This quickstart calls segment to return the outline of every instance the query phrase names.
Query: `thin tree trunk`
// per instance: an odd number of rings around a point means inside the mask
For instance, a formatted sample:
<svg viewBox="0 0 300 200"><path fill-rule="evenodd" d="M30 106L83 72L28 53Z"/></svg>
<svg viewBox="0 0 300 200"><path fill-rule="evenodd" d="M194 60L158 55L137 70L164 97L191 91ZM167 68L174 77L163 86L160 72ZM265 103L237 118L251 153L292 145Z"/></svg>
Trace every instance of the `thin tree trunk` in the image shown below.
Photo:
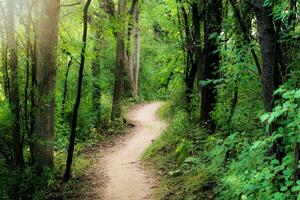
<svg viewBox="0 0 300 200"><path fill-rule="evenodd" d="M36 26L34 22L32 22L34 38L33 45L31 48L31 82L30 99L31 103L30 110L30 132L28 136L29 138L29 142L31 161L33 165L34 161L34 144L35 142L33 136L34 136L35 118L35 109L36 105L35 100L35 88L37 84L36 78L36 74L37 56L37 41L36 30Z"/></svg>
<svg viewBox="0 0 300 200"><path fill-rule="evenodd" d="M70 60L67 65L65 76L64 86L63 95L62 105L61 112L62 119L63 119L65 115L66 103L68 91L68 80L70 69L73 63L73 57L70 57Z"/></svg>
<svg viewBox="0 0 300 200"><path fill-rule="evenodd" d="M125 27L122 26L122 28L118 29L117 34L117 56L116 60L117 64L116 63L115 77L114 92L113 96L112 117L111 115L112 121L114 121L121 118L121 104L122 100L123 86L124 78L123 73L125 69L125 50ZM119 0L118 7L118 18L119 22L124 22L120 24L125 24L125 19L124 15L126 14L126 9L127 5L126 0Z"/></svg>
<svg viewBox="0 0 300 200"><path fill-rule="evenodd" d="M134 11L134 50L133 69L133 75L134 79L135 95L138 96L139 80L140 62L140 28L139 24L140 18L140 9L139 2L137 2Z"/></svg>
<svg viewBox="0 0 300 200"><path fill-rule="evenodd" d="M187 95L187 105L188 111L191 111L191 102L194 88L195 78L196 80L196 75L198 71L201 71L202 62L201 53L202 55L201 43L200 20L200 15L198 5L198 3L193 3L192 6L192 13L193 37L188 37L192 40L188 42L188 43L193 46L187 48L191 48L190 63L191 67L188 67L187 78L186 82L187 86L186 97Z"/></svg>
<svg viewBox="0 0 300 200"><path fill-rule="evenodd" d="M53 167L54 163L54 150L53 146L55 131L55 93L57 62L57 56L58 30L60 0L42 0L38 2L39 6L39 14L37 26L37 58L35 78L36 80L36 85L33 85L35 93L34 96L34 134L33 139L34 141L33 152L34 161L40 172L45 167Z"/></svg>
<svg viewBox="0 0 300 200"><path fill-rule="evenodd" d="M189 18L188 14L184 6L181 6L181 10L183 14L184 34L185 32L184 45L184 49L186 52L186 70L185 74L186 94L186 107L189 112L190 110L190 106L193 92L193 88L195 75L197 71L197 66L194 62L194 48L195 50L194 44L195 40L194 42L193 34L190 29ZM193 14L193 23L194 21L194 13ZM194 8L193 7L193 12L194 12ZM198 8L197 11L198 13Z"/></svg>
<svg viewBox="0 0 300 200"><path fill-rule="evenodd" d="M101 45L102 31L100 27L95 27L97 28L95 36L96 37L96 41L94 45L94 51L95 57L92 62L92 66L93 84L93 108L96 113L97 113L96 117L97 117L96 121L96 126L98 127L101 120L100 121L101 115L100 117L101 110L100 112L101 104L101 88L99 83L100 81L100 74L101 50Z"/></svg>
<svg viewBox="0 0 300 200"><path fill-rule="evenodd" d="M8 10L7 17L8 22L7 25L7 31L8 49L9 55L8 64L10 68L11 76L10 81L11 79L10 89L11 109L13 116L13 125L12 129L13 135L13 143L14 157L15 167L22 168L24 160L23 155L23 148L21 142L20 112L21 110L20 106L19 85L18 61L17 50L17 44L15 36L15 8L16 4L15 0L7 0L7 6Z"/></svg>
<svg viewBox="0 0 300 200"><path fill-rule="evenodd" d="M30 120L29 105L30 79L30 65L32 56L31 53L31 46L32 48L31 41L31 9L30 7L27 21L28 19L27 24L23 24L25 25L26 33L26 44L26 77L24 95L24 118L26 134L30 135ZM24 145L25 133L25 131L22 137L22 145Z"/></svg>
<svg viewBox="0 0 300 200"><path fill-rule="evenodd" d="M231 103L229 115L228 120L228 122L226 123L230 124L234 115L234 113L236 109L238 102L239 86L239 74L237 74L236 78L235 76L234 85L234 93Z"/></svg>
<svg viewBox="0 0 300 200"><path fill-rule="evenodd" d="M83 46L81 52L81 57L79 71L78 84L76 101L74 107L71 127L70 140L66 165L66 168L64 176L64 180L67 181L70 179L71 173L71 168L73 160L74 149L75 145L76 132L77 122L82 92L82 85L84 74L85 58L87 43L88 22L88 11L92 0L88 0L85 5L84 7L83 26L83 36L82 40Z"/></svg>
<svg viewBox="0 0 300 200"><path fill-rule="evenodd" d="M3 38L1 42L2 43L1 47L2 45L2 63L3 61L1 69L2 71L2 80L4 93L6 98L9 98L9 83L8 85L9 79L7 75L8 73L8 66L7 59L8 55L7 46L3 35Z"/></svg>
<svg viewBox="0 0 300 200"><path fill-rule="evenodd" d="M207 4L205 32L205 59L203 72L202 76L202 80L215 80L219 78L218 67L219 69L220 55L218 49L217 38L221 32L222 20L222 0L209 0ZM201 111L200 116L201 124L207 127L213 132L216 127L215 123L211 116L211 113L214 109L217 101L217 97L216 84L210 83L201 88ZM216 34L213 38L212 34Z"/></svg>

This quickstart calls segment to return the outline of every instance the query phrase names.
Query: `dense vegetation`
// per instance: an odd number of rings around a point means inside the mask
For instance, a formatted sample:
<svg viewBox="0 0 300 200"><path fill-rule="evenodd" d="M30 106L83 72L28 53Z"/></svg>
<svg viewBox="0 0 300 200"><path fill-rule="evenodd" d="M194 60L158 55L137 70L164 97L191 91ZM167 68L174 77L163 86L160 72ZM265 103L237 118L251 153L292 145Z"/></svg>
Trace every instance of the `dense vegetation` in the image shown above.
<svg viewBox="0 0 300 200"><path fill-rule="evenodd" d="M150 160L162 175L158 196L165 199L300 199L300 172L299 101L300 97L299 80L300 49L299 0L248 0L149 0L145 1L109 0L4 0L0 2L1 14L1 65L0 118L0 199L51 199L54 191L88 166L88 161L80 155L81 150L123 130L127 122L123 119L125 106L142 101L161 100L166 101L159 114L170 124L163 135L145 152L145 159Z"/></svg>
<svg viewBox="0 0 300 200"><path fill-rule="evenodd" d="M175 72L168 86L169 102L160 110L160 115L171 123L163 135L145 154L145 158L152 161L154 165L164 177L159 192L162 199L299 199L299 177L299 77L299 7L299 1L231 1L218 0L216 1L186 1L168 2L168 8L165 12L177 19L178 29L177 43L182 48L182 52L178 53L180 59L176 60L177 65L173 65ZM169 58L176 59L171 54Z"/></svg>

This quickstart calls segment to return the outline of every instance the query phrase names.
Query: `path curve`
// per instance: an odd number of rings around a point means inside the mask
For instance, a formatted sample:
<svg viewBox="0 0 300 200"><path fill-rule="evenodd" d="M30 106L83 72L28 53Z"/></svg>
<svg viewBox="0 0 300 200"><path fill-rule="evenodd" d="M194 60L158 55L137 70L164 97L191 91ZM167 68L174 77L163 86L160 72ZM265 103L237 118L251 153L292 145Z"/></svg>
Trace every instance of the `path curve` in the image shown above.
<svg viewBox="0 0 300 200"><path fill-rule="evenodd" d="M103 160L105 164L104 169L105 176L107 177L107 183L103 190L100 190L104 200L150 200L153 196L153 189L155 186L155 182L153 177L150 172L145 169L144 168L141 162L141 158L145 150L151 145L152 141L156 139L161 134L164 124L160 121L156 115L156 111L161 107L162 103L149 103L151 104L142 105L129 112L127 119L136 126L130 131L130 135L121 143L114 146L104 155Z"/></svg>

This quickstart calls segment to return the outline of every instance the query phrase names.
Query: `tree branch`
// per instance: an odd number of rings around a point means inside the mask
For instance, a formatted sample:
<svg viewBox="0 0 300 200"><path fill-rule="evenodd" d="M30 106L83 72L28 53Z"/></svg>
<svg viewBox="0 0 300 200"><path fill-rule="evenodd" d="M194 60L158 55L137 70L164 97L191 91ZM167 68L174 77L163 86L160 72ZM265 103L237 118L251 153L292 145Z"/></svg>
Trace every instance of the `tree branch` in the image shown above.
<svg viewBox="0 0 300 200"><path fill-rule="evenodd" d="M81 3L75 3L71 4L65 4L59 6L61 7L70 7L74 6L81 5Z"/></svg>

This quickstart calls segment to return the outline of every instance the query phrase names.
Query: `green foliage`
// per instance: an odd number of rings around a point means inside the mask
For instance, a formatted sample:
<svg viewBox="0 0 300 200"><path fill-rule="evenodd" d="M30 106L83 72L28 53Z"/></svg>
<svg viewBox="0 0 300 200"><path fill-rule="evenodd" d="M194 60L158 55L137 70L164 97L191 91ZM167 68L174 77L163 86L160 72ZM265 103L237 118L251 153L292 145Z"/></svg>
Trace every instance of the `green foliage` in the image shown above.
<svg viewBox="0 0 300 200"><path fill-rule="evenodd" d="M252 133L240 132L238 127L235 133L228 134L224 131L214 135L207 135L204 130L196 127L193 122L189 121L185 111L174 109L174 102L168 102L158 114L170 120L170 124L160 139L156 141L148 150L145 155L146 159L151 161L158 169L162 170L165 175L161 183L162 188L167 187L167 189L159 192L163 199L200 199L202 198L213 199L292 199L299 190L299 180L294 178L295 166L300 167L300 163L295 165L295 147L299 140L299 104L300 92L297 90L289 90L284 86L275 93L282 96L281 101L277 103L274 111L261 116L262 122L266 121L270 124L284 117L284 121L280 120L280 127L276 133L271 137L266 137L265 130L258 127ZM270 151L277 142L282 138L286 153L281 163L277 160L273 154L270 155Z"/></svg>

